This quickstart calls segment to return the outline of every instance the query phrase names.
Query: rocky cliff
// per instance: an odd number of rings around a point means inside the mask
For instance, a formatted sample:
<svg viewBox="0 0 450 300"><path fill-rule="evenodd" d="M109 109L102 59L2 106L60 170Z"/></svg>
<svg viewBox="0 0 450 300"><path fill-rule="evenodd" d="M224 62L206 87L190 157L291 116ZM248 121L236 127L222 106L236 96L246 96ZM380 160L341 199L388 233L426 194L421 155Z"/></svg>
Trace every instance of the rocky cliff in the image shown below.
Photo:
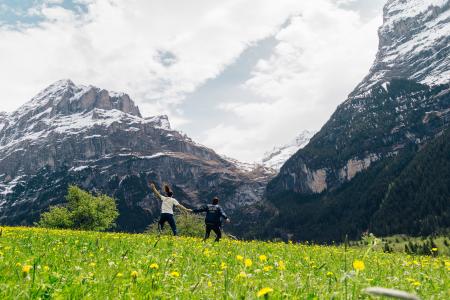
<svg viewBox="0 0 450 300"><path fill-rule="evenodd" d="M378 54L369 74L337 109L326 124L311 140L307 146L300 150L283 165L278 175L268 184L267 197L281 208L289 202L297 208L297 214L290 224L281 220L274 221L282 232L295 232L298 239L314 239L324 241L342 238L345 233L350 233L355 237L372 226L371 220L378 210L390 187L389 186L414 157L448 127L450 116L450 65L449 54L450 10L449 1L389 0L384 9L384 23L379 30L380 41ZM446 210L438 212L432 209L437 220L446 214ZM405 231L408 222L388 233ZM424 210L419 217L426 219L430 210ZM390 170L376 172L382 165ZM437 230L442 223L437 222L433 229ZM370 187L360 179L369 180ZM300 230L301 225L310 231ZM421 231L416 226L415 235Z"/></svg>
<svg viewBox="0 0 450 300"><path fill-rule="evenodd" d="M159 204L148 189L148 181L171 183L178 199L187 206L192 207L204 203L214 196L219 195L225 208L236 216L247 213L250 217L260 213L254 209L254 203L261 204L265 185L271 175L263 170L242 171L236 164L224 159L211 150L196 143L186 136L172 129L166 116L143 118L134 102L125 94L112 92L90 86L79 86L68 80L62 80L48 87L26 104L13 113L0 115L0 224L32 224L48 206L62 203L68 184L75 184L89 190L109 194L117 199L121 215L118 222L119 230L142 231L159 213ZM245 223L251 223L250 219L240 220L237 216L234 224L236 228Z"/></svg>

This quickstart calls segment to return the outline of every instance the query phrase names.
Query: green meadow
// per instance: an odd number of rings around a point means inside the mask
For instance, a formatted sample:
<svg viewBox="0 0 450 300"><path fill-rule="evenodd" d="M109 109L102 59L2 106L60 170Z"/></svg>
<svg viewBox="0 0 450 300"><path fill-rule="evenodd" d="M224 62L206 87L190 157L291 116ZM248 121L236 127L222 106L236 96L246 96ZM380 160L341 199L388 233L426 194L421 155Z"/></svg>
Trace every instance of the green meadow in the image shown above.
<svg viewBox="0 0 450 300"><path fill-rule="evenodd" d="M219 243L203 242L199 238L161 236L145 234L104 233L63 230L52 230L37 228L2 227L0 239L0 299L259 299L376 299L364 293L364 289L370 287L382 287L399 289L414 294L423 299L450 299L450 259L439 254L426 256L416 256L399 253L386 253L366 247L324 246L315 245L253 241L248 242L225 239Z"/></svg>

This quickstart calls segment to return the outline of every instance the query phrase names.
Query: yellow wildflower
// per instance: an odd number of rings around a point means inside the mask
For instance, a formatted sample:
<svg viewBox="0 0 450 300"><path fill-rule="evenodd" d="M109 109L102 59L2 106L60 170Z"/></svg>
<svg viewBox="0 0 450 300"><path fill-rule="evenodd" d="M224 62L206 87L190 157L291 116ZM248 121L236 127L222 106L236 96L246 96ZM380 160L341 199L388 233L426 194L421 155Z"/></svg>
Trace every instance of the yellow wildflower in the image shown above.
<svg viewBox="0 0 450 300"><path fill-rule="evenodd" d="M170 276L176 278L180 277L180 276L179 272L175 271L174 271L170 273Z"/></svg>
<svg viewBox="0 0 450 300"><path fill-rule="evenodd" d="M259 292L258 290L257 296L258 298L266 295L269 293L273 292L273 289L268 287L264 287L266 288L262 288Z"/></svg>
<svg viewBox="0 0 450 300"><path fill-rule="evenodd" d="M437 252L438 250L438 248L434 247L431 249L433 252Z"/></svg>
<svg viewBox="0 0 450 300"><path fill-rule="evenodd" d="M133 280L136 280L138 276L138 272L136 271L132 271L130 275Z"/></svg>
<svg viewBox="0 0 450 300"><path fill-rule="evenodd" d="M259 258L260 261L263 262L267 261L267 256L265 255L260 255Z"/></svg>
<svg viewBox="0 0 450 300"><path fill-rule="evenodd" d="M221 262L221 269L223 270L227 268L227 266L225 262Z"/></svg>
<svg viewBox="0 0 450 300"><path fill-rule="evenodd" d="M22 273L26 275L27 274L29 273L32 267L33 266L28 265L24 265L22 268Z"/></svg>
<svg viewBox="0 0 450 300"><path fill-rule="evenodd" d="M412 285L416 287L420 286L422 284L418 281L414 281L413 283L412 281Z"/></svg>
<svg viewBox="0 0 450 300"><path fill-rule="evenodd" d="M246 267L251 267L252 265L253 264L251 259L245 259L244 263Z"/></svg>
<svg viewBox="0 0 450 300"><path fill-rule="evenodd" d="M48 267L50 266L45 265L43 268L44 271L47 272L48 272L50 268Z"/></svg>
<svg viewBox="0 0 450 300"><path fill-rule="evenodd" d="M274 268L271 266L266 266L262 269L266 272L270 271Z"/></svg>
<svg viewBox="0 0 450 300"><path fill-rule="evenodd" d="M278 270L282 271L286 269L285 263L283 261L279 261L278 264Z"/></svg>
<svg viewBox="0 0 450 300"><path fill-rule="evenodd" d="M355 260L353 263L353 268L357 271L363 271L365 269L365 265L363 261L359 260Z"/></svg>
<svg viewBox="0 0 450 300"><path fill-rule="evenodd" d="M156 270L159 269L159 265L155 263L153 263L150 265L150 269Z"/></svg>
<svg viewBox="0 0 450 300"><path fill-rule="evenodd" d="M209 286L207 287L212 287L212 282L210 281L208 281L207 285Z"/></svg>
<svg viewBox="0 0 450 300"><path fill-rule="evenodd" d="M244 259L243 256L239 255L237 255L236 258L238 261L242 261Z"/></svg>
<svg viewBox="0 0 450 300"><path fill-rule="evenodd" d="M123 277L123 273L118 273L117 272L116 277L120 278Z"/></svg>
<svg viewBox="0 0 450 300"><path fill-rule="evenodd" d="M334 275L334 273L332 272L327 272L326 275L328 277L333 277Z"/></svg>

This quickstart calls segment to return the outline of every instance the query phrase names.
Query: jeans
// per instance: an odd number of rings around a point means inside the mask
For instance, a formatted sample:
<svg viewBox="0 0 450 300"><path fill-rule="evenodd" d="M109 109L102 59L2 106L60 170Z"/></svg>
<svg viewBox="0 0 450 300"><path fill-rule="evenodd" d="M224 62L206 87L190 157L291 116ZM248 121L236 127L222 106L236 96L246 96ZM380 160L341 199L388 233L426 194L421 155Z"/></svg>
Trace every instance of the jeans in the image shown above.
<svg viewBox="0 0 450 300"><path fill-rule="evenodd" d="M172 230L174 236L178 235L177 234L177 229L175 221L173 214L166 213L162 213L158 224L158 228L160 232L163 230L164 225L166 221L168 222Z"/></svg>
<svg viewBox="0 0 450 300"><path fill-rule="evenodd" d="M217 242L221 239L222 235L221 228L221 224L206 223L206 229L205 236L204 240L208 239L210 236L211 231L214 231L215 235L216 233L216 237L215 241Z"/></svg>

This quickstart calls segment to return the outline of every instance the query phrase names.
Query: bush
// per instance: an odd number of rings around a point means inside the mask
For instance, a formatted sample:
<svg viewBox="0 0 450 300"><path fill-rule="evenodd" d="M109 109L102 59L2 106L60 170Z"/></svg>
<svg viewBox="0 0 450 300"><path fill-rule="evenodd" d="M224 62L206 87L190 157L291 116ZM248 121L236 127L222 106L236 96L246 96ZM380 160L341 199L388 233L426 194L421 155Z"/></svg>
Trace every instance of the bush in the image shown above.
<svg viewBox="0 0 450 300"><path fill-rule="evenodd" d="M204 218L200 215L191 214L191 213L182 212L182 213L176 216L176 222L178 234L182 236L197 237L203 237L205 230ZM159 234L158 227L158 223L159 219L154 222L147 228L146 233L155 234ZM172 235L172 232L168 223L166 223L163 230L162 234L167 235Z"/></svg>
<svg viewBox="0 0 450 300"><path fill-rule="evenodd" d="M38 226L49 228L72 229L99 231L104 231L114 226L114 223L119 214L114 199L105 195L95 196L75 186L70 186L68 190L68 195L66 196L67 206L61 206L51 207L49 212L42 213Z"/></svg>
<svg viewBox="0 0 450 300"><path fill-rule="evenodd" d="M51 207L49 212L46 212L41 215L41 220L40 218L39 224L41 227L54 228L71 228L73 227L73 223L70 217L70 213L66 207L61 207L55 206L57 207Z"/></svg>

